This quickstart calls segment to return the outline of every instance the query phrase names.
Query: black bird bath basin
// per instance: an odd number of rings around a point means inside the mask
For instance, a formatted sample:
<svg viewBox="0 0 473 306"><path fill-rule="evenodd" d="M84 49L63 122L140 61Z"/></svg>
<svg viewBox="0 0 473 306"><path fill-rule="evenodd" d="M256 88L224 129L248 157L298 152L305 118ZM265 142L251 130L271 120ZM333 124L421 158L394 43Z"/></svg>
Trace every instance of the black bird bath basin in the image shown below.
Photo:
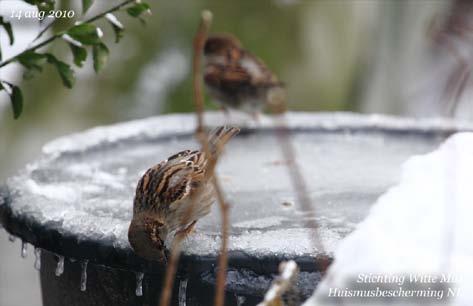
<svg viewBox="0 0 473 306"><path fill-rule="evenodd" d="M307 182L325 252L313 249L310 239L311 231L306 226L310 214L299 206L291 186L275 135L275 128L270 118L264 116L259 123L239 123L243 131L229 143L217 169L228 201L231 205L231 223L226 294L226 305L254 305L261 300L282 260L293 259L299 264L301 272L298 284L303 299L311 293L320 279L320 256L331 256L339 241L349 234L369 212L370 205L398 179L401 164L410 156L431 151L451 133L468 128L443 121L420 121L379 116L366 116L350 114L323 114L293 113L288 115L291 138L296 150L298 163ZM44 305L157 305L164 269L158 264L140 259L131 250L127 240L127 230L132 214L132 201L137 181L146 169L179 150L199 147L193 137L195 125L194 115L169 115L98 128L55 140L43 147L43 155L7 183L0 191L0 219L7 231L37 248ZM218 252L220 245L220 231L218 206L214 205L211 214L199 221L194 234L185 240L173 297L173 304L190 305L212 305ZM210 113L205 116L208 126L220 125L225 120L221 114Z"/></svg>

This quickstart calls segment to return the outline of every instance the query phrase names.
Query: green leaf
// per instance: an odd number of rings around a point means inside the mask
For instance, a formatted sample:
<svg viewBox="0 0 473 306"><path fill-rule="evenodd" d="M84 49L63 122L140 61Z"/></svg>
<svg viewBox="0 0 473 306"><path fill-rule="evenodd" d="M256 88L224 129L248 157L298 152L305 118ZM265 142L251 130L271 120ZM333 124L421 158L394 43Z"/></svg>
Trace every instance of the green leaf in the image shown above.
<svg viewBox="0 0 473 306"><path fill-rule="evenodd" d="M11 46L14 42L14 37L11 25L12 24L4 20L2 16L0 16L0 26L4 26L3 27L7 33L7 34L9 38L10 44Z"/></svg>
<svg viewBox="0 0 473 306"><path fill-rule="evenodd" d="M23 109L23 98L21 90L19 87L8 83L8 84L11 88L11 92L9 93L10 97L10 99L13 111L13 115L14 119L18 119L21 114ZM3 85L0 85L3 89Z"/></svg>
<svg viewBox="0 0 473 306"><path fill-rule="evenodd" d="M91 6L92 6L93 2L93 0L82 0L82 8L83 14L87 14L86 13Z"/></svg>
<svg viewBox="0 0 473 306"><path fill-rule="evenodd" d="M118 43L123 36L124 32L124 28L120 21L113 15L114 14L109 13L105 15L105 16L108 22L110 23L115 34L115 43Z"/></svg>
<svg viewBox="0 0 473 306"><path fill-rule="evenodd" d="M46 54L47 59L50 64L54 65L57 71L61 78L64 85L68 88L72 88L74 84L75 81L74 72L68 64L57 59L54 55L50 54Z"/></svg>
<svg viewBox="0 0 473 306"><path fill-rule="evenodd" d="M33 51L28 51L21 54L17 57L18 62L23 65L23 66L29 70L42 71L42 64L44 63L45 55L43 54L37 53Z"/></svg>
<svg viewBox="0 0 473 306"><path fill-rule="evenodd" d="M42 65L44 64L45 60L45 55L43 54L37 53L33 51L28 51L21 54L17 57L18 62L23 65L26 69L23 74L23 78L26 80L32 79L36 74L42 71Z"/></svg>
<svg viewBox="0 0 473 306"><path fill-rule="evenodd" d="M23 109L23 98L21 90L18 86L13 86L11 96L10 95L13 111L14 119L18 119L21 114Z"/></svg>
<svg viewBox="0 0 473 306"><path fill-rule="evenodd" d="M68 29L67 34L73 38L73 39L78 41L83 44L88 45L93 45L101 43L101 40L99 35L99 31L95 25L88 23L83 23L85 24L80 24L73 27L69 30Z"/></svg>
<svg viewBox="0 0 473 306"><path fill-rule="evenodd" d="M137 3L127 9L127 13L131 16L134 17L138 17L145 12L150 12L150 8L149 4L143 2L141 3Z"/></svg>
<svg viewBox="0 0 473 306"><path fill-rule="evenodd" d="M79 67L81 67L83 66L83 62L86 60L87 56L87 51L85 48L79 47L71 43L69 43L69 46L71 50L72 51L74 64Z"/></svg>
<svg viewBox="0 0 473 306"><path fill-rule="evenodd" d="M36 74L40 72L40 70L28 69L26 69L23 73L23 79L26 80L31 80Z"/></svg>
<svg viewBox="0 0 473 306"><path fill-rule="evenodd" d="M93 64L95 72L99 72L106 64L108 59L109 51L106 45L102 43L98 44L93 46Z"/></svg>

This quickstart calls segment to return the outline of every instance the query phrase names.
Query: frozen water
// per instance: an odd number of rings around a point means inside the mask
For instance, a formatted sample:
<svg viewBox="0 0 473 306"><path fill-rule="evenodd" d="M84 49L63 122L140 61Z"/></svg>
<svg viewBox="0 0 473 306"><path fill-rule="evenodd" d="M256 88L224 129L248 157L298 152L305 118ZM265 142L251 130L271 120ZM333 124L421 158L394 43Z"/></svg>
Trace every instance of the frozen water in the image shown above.
<svg viewBox="0 0 473 306"><path fill-rule="evenodd" d="M10 235L9 234L8 239L10 242L15 242L16 238L14 235Z"/></svg>
<svg viewBox="0 0 473 306"><path fill-rule="evenodd" d="M27 254L27 242L22 240L21 245L21 251L20 253L22 258L26 258Z"/></svg>
<svg viewBox="0 0 473 306"><path fill-rule="evenodd" d="M41 267L41 249L35 247L34 252L35 259L34 264L34 268L39 271L40 271Z"/></svg>
<svg viewBox="0 0 473 306"><path fill-rule="evenodd" d="M64 256L58 256L58 262L55 271L55 275L58 277L62 275L64 271Z"/></svg>
<svg viewBox="0 0 473 306"><path fill-rule="evenodd" d="M237 296L237 306L241 306L245 303L246 299L244 296Z"/></svg>
<svg viewBox="0 0 473 306"><path fill-rule="evenodd" d="M180 280L179 285L178 300L179 306L186 306L187 300L187 286L188 280L186 279L182 279L184 280Z"/></svg>
<svg viewBox="0 0 473 306"><path fill-rule="evenodd" d="M470 219L473 214L473 189L470 185L473 181L473 133L459 133L452 136L434 152L425 155L412 157L404 165L400 182L378 198L367 217L354 232L341 242L335 253L335 260L313 297L304 305L332 305L337 302L350 305L353 300L349 298L342 300L327 299L330 288L354 289L356 285L355 281L360 275L405 276L407 281L400 287L405 290L416 289L423 285L439 291L445 286L442 295L430 289L430 294L437 294L431 299L419 299L409 305L426 305L436 303L442 303L447 305L468 306L473 304L473 224ZM428 279L409 287L410 280L413 275L438 277L432 284ZM406 305L407 299L393 301L389 301L389 305ZM447 296L449 288L459 290L457 296ZM371 301L357 299L364 304ZM448 283L448 277L456 281ZM447 282L440 283L443 276ZM375 289L377 285L369 287Z"/></svg>
<svg viewBox="0 0 473 306"><path fill-rule="evenodd" d="M81 262L81 273L80 286L80 290L82 291L86 291L87 283L87 272L88 260L83 260L85 261Z"/></svg>
<svg viewBox="0 0 473 306"><path fill-rule="evenodd" d="M37 224L55 227L60 234L75 237L79 240L111 241L115 248L128 250L127 231L132 214L132 203L137 181L146 169L179 150L199 148L193 139L194 117L190 115L171 115L130 122L107 127L98 127L82 133L61 138L46 145L43 150L44 154L38 161L31 164L19 175L9 180L8 184L13 195L13 216L27 216ZM296 131L292 136L297 155L297 160L307 181L322 241L329 252L333 251L340 240L352 231L368 212L371 203L390 186L398 182L401 164L412 155L429 152L443 140L443 135L463 126L441 121L426 121L404 120L380 116L360 116L348 114L302 114L289 115L289 126ZM243 251L257 256L276 255L295 256L313 254L308 232L304 227L310 215L298 205L287 176L287 170L280 156L277 139L265 130L274 124L266 117L262 117L256 132L243 133L229 143L218 168L224 190L231 207L230 251ZM220 246L219 208L215 204L212 212L197 223L196 232L184 241L183 250L186 255L216 255ZM220 124L224 119L222 115L208 114L207 121L214 125Z"/></svg>
<svg viewBox="0 0 473 306"><path fill-rule="evenodd" d="M143 287L142 282L143 284L144 273L142 272L136 272L136 288L135 292L136 296L142 296L143 294Z"/></svg>

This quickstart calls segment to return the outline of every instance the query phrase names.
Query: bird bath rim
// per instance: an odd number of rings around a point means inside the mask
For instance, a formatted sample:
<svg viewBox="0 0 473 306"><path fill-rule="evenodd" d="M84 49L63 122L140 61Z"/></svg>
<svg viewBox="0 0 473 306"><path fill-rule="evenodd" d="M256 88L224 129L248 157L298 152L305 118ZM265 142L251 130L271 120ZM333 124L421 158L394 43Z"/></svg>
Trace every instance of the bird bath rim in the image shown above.
<svg viewBox="0 0 473 306"><path fill-rule="evenodd" d="M35 220L34 216L23 215L14 209L15 189L5 186L0 189L0 220L7 231L36 246L67 257L79 259L86 259L95 264L126 270L162 272L162 266L148 262L136 256L129 247L118 247L112 242L80 241L80 248L75 233L59 232L53 223L46 227ZM37 161L53 161L60 156L71 154L79 154L118 144L167 139L173 137L188 137L193 135L195 128L195 114L175 114L159 116L101 127L96 127L77 134L61 137L46 144L43 148L43 154ZM366 132L381 131L385 133L406 134L418 133L446 137L457 131L473 131L473 125L444 119L416 119L377 115L364 115L349 113L289 113L285 121L290 130L296 132ZM230 252L229 257L229 265L263 272L276 271L279 262L285 258L279 257L265 258L264 267L257 264L248 266L252 258L242 252ZM268 116L262 116L257 124L247 118L231 124L238 125L242 130L241 134L249 134L255 132L273 132L279 124ZM212 256L189 256L183 255L182 264L185 271L201 272L213 267L216 259ZM301 256L296 259L302 271L318 271L314 264L314 258L310 256ZM205 113L205 121L210 127L224 124L226 118L220 113ZM23 172L31 171L31 166L27 166ZM197 260L200 265L193 265Z"/></svg>

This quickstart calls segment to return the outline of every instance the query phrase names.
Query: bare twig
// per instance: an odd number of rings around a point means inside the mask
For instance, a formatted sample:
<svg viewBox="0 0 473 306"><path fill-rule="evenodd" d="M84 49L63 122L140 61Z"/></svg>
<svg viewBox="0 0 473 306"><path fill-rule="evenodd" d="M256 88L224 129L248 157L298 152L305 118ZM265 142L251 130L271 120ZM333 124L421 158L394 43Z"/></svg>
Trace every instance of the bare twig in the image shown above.
<svg viewBox="0 0 473 306"><path fill-rule="evenodd" d="M296 263L292 260L287 262L282 262L279 267L279 273L280 273L272 283L270 287L266 293L263 301L256 306L276 306L283 305L282 300L282 295L293 287L294 287L298 277L299 269Z"/></svg>
<svg viewBox="0 0 473 306"><path fill-rule="evenodd" d="M193 93L197 119L196 135L208 160L205 180L210 180L213 186L221 212L222 220L222 241L217 279L215 305L219 306L223 306L225 281L227 264L227 251L229 222L228 213L228 206L224 200L224 196L217 177L215 173L215 168L218 158L218 154L214 155L210 154L208 138L205 132L203 115L204 107L204 101L202 87L201 58L204 45L211 22L212 16L211 11L203 11L200 25L194 40L193 73ZM180 245L183 239L179 238L174 240L172 248L171 255L166 272L164 287L160 302L160 306L168 306L170 299L180 253ZM189 223L196 203L192 203L188 208L184 216L184 224ZM216 152L220 152L219 147Z"/></svg>
<svg viewBox="0 0 473 306"><path fill-rule="evenodd" d="M221 215L222 221L222 232L221 249L218 264L218 269L216 281L216 291L214 303L215 306L224 306L224 294L225 290L226 274L228 262L228 254L227 250L228 244L229 214L228 212L229 206L224 202L223 193L220 188L217 176L214 174L212 182L214 186L220 208Z"/></svg>
<svg viewBox="0 0 473 306"><path fill-rule="evenodd" d="M276 103L270 101L271 111L276 115L274 119L277 128L276 135L280 145L283 158L286 162L289 177L296 195L298 203L302 206L303 210L308 214L308 218L306 218L306 226L313 229L313 234L309 236L314 249L318 250L321 254L325 254L325 249L318 230L319 226L316 220L316 216L309 194L307 186L296 160L296 155L294 147L290 137L290 133L285 115L287 109L285 97L279 95L274 97L280 100ZM322 255L316 260L320 260L320 271L324 274L329 264L328 257Z"/></svg>
<svg viewBox="0 0 473 306"><path fill-rule="evenodd" d="M217 177L214 170L216 165L218 156L210 156L208 140L204 132L204 120L203 116L204 106L204 99L202 89L202 80L201 65L202 51L205 43L212 19L212 13L209 11L203 11L200 26L194 40L193 78L195 104L197 119L197 129L196 131L197 137L201 143L206 156L210 157L207 173L207 176L211 179L220 209L222 222L222 232L221 249L218 263L218 267L214 305L217 306L223 306L224 300L224 293L226 277L227 261L228 228L229 228L228 206L225 202L224 196Z"/></svg>
<svg viewBox="0 0 473 306"><path fill-rule="evenodd" d="M34 42L40 38L45 33L46 33L47 30L50 29L56 20L53 16L53 19L48 25L43 28L33 40L32 42Z"/></svg>
<svg viewBox="0 0 473 306"><path fill-rule="evenodd" d="M195 109L197 116L197 136L201 142L205 142L204 139L206 139L204 132L203 114L204 110L204 99L202 89L202 81L201 64L202 52L207 36L208 31L212 20L212 13L206 10L202 12L201 21L199 28L193 42L194 51L193 62L193 91L194 97Z"/></svg>
<svg viewBox="0 0 473 306"><path fill-rule="evenodd" d="M176 236L172 244L170 257L168 263L166 271L164 283L164 287L161 294L159 306L165 306L169 305L171 297L174 280L177 269L177 264L179 260L180 254L180 247L183 237L180 235Z"/></svg>
<svg viewBox="0 0 473 306"><path fill-rule="evenodd" d="M10 58L0 62L0 68L14 61L21 55L27 52L34 51L52 42L63 35L68 31L62 31L55 34L42 42L37 44ZM88 19L81 22L82 23L90 23L95 21L105 16L106 14L114 12L137 0L127 0L107 10Z"/></svg>

